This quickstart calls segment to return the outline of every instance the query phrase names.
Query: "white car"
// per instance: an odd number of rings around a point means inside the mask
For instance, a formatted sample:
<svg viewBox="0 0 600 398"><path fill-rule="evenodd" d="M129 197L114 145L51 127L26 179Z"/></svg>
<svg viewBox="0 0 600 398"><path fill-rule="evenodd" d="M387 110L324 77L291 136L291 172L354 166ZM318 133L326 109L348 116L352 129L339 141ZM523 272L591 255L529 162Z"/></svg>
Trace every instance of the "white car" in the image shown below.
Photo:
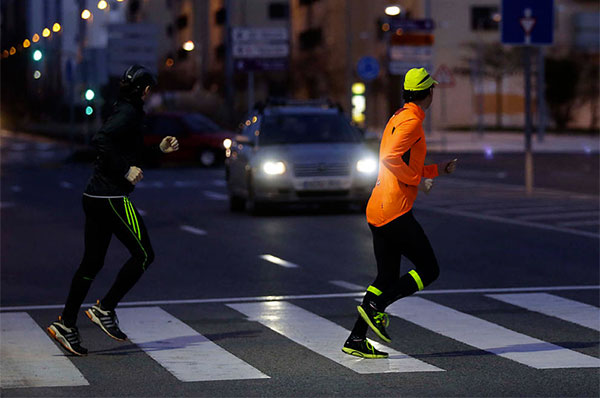
<svg viewBox="0 0 600 398"><path fill-rule="evenodd" d="M253 210L262 209L273 203L322 202L332 201L364 204L368 200L378 172L378 158L365 144L359 130L352 126L338 107L325 103L312 103L288 102L284 104L270 105L251 112L233 141L226 142L226 175L231 211L243 211L248 203Z"/></svg>

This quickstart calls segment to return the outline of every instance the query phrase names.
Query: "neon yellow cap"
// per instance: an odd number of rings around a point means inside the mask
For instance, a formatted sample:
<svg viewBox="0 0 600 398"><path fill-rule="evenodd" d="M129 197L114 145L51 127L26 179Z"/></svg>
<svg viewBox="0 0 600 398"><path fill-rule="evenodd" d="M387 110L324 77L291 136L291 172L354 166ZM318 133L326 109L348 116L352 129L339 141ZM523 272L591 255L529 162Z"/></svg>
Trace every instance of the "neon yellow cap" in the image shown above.
<svg viewBox="0 0 600 398"><path fill-rule="evenodd" d="M404 85L404 89L414 91L424 90L430 88L434 84L439 84L430 75L425 68L413 68L408 71L405 76Z"/></svg>

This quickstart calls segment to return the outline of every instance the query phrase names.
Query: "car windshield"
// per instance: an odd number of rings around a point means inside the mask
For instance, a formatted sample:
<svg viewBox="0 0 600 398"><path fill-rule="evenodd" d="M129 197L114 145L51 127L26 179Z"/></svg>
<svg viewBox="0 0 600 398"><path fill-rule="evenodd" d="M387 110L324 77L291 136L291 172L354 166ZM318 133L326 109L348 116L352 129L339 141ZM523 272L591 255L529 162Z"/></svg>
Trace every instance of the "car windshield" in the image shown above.
<svg viewBox="0 0 600 398"><path fill-rule="evenodd" d="M290 144L299 143L326 143L359 142L361 138L359 134L347 121L341 114L296 114L277 113L269 115L264 115L260 135L260 145L267 145Z"/></svg>
<svg viewBox="0 0 600 398"><path fill-rule="evenodd" d="M203 115L199 114L188 114L182 117L187 126L193 131L204 132L215 132L221 130L218 125L208 118Z"/></svg>

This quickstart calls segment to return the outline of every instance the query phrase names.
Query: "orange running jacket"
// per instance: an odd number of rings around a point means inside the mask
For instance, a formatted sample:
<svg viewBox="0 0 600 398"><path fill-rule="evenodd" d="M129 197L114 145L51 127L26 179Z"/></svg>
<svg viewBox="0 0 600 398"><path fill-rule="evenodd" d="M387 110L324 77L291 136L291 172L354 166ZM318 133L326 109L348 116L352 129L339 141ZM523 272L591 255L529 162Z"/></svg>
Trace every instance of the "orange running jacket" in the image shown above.
<svg viewBox="0 0 600 398"><path fill-rule="evenodd" d="M433 178L439 176L437 164L425 166L426 146L424 131L422 125L425 115L424 111L417 105L408 102L404 107L400 109L391 117L386 126L381 141L379 159L379 172L377 181L367 205L366 215L368 223L376 227L384 225L411 210L418 193L418 186L422 177Z"/></svg>

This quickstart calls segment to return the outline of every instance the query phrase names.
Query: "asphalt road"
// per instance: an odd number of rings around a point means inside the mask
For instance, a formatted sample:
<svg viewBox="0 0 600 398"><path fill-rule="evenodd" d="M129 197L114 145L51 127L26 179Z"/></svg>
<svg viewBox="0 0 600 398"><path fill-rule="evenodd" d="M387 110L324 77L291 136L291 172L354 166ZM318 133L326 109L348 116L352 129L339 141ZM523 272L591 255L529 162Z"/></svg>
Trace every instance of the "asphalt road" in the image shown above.
<svg viewBox="0 0 600 398"><path fill-rule="evenodd" d="M2 396L486 396L599 396L599 274L598 193L581 182L598 177L598 155L584 159L562 155L547 163L545 188L527 198L518 184L520 164L517 156L496 162L497 168L472 155L466 157L455 178L439 179L430 195L420 197L414 213L430 238L441 267L441 277L430 287L393 310L388 348L397 351L390 360L370 361L344 356L339 350L356 317L356 300L376 275L369 230L359 209L342 207L294 207L259 216L229 213L222 170L180 167L146 170L144 182L130 198L144 214L157 258L120 307L120 318L132 341L124 344L111 340L81 315L79 328L90 355L83 358L66 357L43 333L44 328L59 315L71 279L83 252L81 193L91 170L88 164L64 162L70 150L60 144L6 136L2 138L1 218ZM128 254L118 241L112 240L104 269L98 274L86 301L90 303L103 296ZM552 173L572 170L576 182L552 177Z"/></svg>

